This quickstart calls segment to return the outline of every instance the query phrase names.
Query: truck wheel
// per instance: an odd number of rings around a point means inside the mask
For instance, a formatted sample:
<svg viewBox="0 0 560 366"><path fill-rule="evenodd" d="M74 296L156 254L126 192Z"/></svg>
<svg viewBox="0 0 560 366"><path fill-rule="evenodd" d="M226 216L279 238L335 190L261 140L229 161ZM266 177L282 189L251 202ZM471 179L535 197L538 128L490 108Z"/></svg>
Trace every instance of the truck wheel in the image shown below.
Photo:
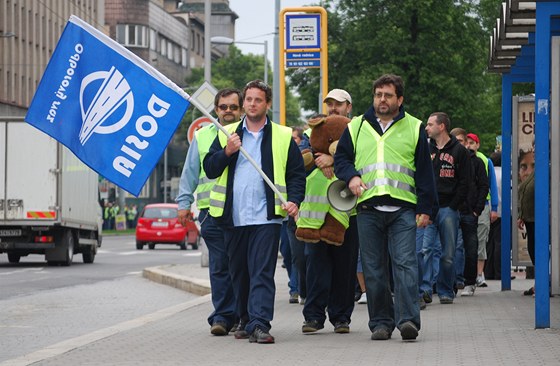
<svg viewBox="0 0 560 366"><path fill-rule="evenodd" d="M148 245L149 249L153 250L154 248L155 250L155 243L151 243Z"/></svg>
<svg viewBox="0 0 560 366"><path fill-rule="evenodd" d="M184 241L180 243L179 242L180 249L183 250L187 250L187 246L185 242Z"/></svg>
<svg viewBox="0 0 560 366"><path fill-rule="evenodd" d="M75 239L72 230L66 230L64 233L63 242L63 246L65 249L65 259L60 263L64 266L69 266L72 264L74 252Z"/></svg>
<svg viewBox="0 0 560 366"><path fill-rule="evenodd" d="M10 263L19 263L20 261L21 256L20 255L16 253L8 252L7 255L8 255L8 259Z"/></svg>
<svg viewBox="0 0 560 366"><path fill-rule="evenodd" d="M93 245L88 248L90 249L86 249L82 252L83 262L86 263L93 263L95 258L96 253L95 246Z"/></svg>
<svg viewBox="0 0 560 366"><path fill-rule="evenodd" d="M136 249L139 250L143 250L144 243L140 241L136 241Z"/></svg>

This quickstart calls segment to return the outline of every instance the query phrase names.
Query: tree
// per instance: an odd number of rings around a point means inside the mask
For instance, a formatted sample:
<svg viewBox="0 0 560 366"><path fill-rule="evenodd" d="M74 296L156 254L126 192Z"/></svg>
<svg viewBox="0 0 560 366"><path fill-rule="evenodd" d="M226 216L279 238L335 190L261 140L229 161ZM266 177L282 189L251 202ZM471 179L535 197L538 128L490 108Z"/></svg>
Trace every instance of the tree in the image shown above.
<svg viewBox="0 0 560 366"><path fill-rule="evenodd" d="M344 88L352 95L354 115L363 114L372 104L372 82L382 74L393 73L402 76L405 82L405 109L425 122L432 111L444 111L450 115L453 127L462 127L481 136L484 151L489 152L494 146L495 136L501 133L501 88L499 75L489 74L487 70L489 27L492 23L487 17L495 18L498 14L498 0L400 0L330 0L325 3L328 11L329 71L329 88ZM319 74L317 70L298 69L289 73L292 85L301 96L302 106L306 109L314 108L319 84Z"/></svg>
<svg viewBox="0 0 560 366"><path fill-rule="evenodd" d="M239 49L235 45L231 45L227 56L212 62L212 84L218 89L229 87L234 87L242 90L249 80L262 79L264 72L264 65L262 56L253 54L243 55ZM296 125L301 124L301 114L298 99L294 97L292 93L288 91L286 101L287 101L286 112L287 125ZM187 80L187 85L198 86L202 84L204 80L204 68L194 68L191 75ZM269 69L269 76L271 74Z"/></svg>

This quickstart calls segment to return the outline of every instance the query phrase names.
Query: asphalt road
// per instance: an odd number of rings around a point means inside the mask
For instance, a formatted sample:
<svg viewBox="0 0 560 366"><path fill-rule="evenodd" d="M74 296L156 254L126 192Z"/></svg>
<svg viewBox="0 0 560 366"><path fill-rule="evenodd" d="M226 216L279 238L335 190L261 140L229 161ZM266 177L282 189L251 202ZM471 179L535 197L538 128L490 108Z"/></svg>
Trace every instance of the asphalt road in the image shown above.
<svg viewBox="0 0 560 366"><path fill-rule="evenodd" d="M200 263L200 250L192 250L189 245L187 251L180 250L178 246L158 244L153 251L146 247L142 250L135 250L135 236L105 236L96 256L94 264L83 264L81 253L74 256L73 263L70 267L48 266L43 255L30 255L22 258L19 264L9 264L6 254L0 254L0 300L36 293L42 291L112 280L132 275L141 275L142 270L147 267L169 264L183 264Z"/></svg>
<svg viewBox="0 0 560 366"><path fill-rule="evenodd" d="M155 250L136 250L133 236L105 237L93 264L82 264L81 255L75 255L73 265L69 267L48 267L42 255L32 255L22 258L20 264L9 264L5 254L0 255L0 328L0 362L29 353L60 341L85 334L146 315L167 307L182 303L197 296L166 286L154 283L142 277L142 268L167 264L200 263L200 250L181 251L177 246L156 246Z"/></svg>

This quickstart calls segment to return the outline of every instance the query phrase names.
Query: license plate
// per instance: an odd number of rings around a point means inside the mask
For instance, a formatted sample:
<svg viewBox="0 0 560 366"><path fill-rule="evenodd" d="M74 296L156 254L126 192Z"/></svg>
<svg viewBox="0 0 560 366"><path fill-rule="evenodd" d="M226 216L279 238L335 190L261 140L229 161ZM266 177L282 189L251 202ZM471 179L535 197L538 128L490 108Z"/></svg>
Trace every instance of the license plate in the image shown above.
<svg viewBox="0 0 560 366"><path fill-rule="evenodd" d="M22 234L22 233L21 229L1 229L0 232L0 236L10 237L21 236Z"/></svg>
<svg viewBox="0 0 560 366"><path fill-rule="evenodd" d="M152 227L156 227L167 228L168 226L168 222L153 222L152 225Z"/></svg>

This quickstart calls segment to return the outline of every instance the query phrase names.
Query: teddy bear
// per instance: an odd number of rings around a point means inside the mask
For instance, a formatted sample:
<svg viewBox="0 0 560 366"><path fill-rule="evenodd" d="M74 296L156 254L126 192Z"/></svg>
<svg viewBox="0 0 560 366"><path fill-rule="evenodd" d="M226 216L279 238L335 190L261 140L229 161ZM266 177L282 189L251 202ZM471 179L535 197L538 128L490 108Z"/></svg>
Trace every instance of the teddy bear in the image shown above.
<svg viewBox="0 0 560 366"><path fill-rule="evenodd" d="M320 115L311 119L308 124L311 129L310 143L312 151L308 149L302 151L306 170L314 170L307 176L306 197L300 208L300 215L297 222L297 228L295 234L298 240L306 242L316 243L320 241L335 245L342 245L346 228L348 227L349 218L348 213L335 210L327 201L327 190L329 185L338 179L335 177L327 178L320 169L314 167L314 154L321 153L333 156L339 139L350 121L347 117L336 115ZM314 211L313 206L317 202L312 203L307 199L313 197L315 201L320 197L322 205L328 205L328 210L320 228L317 219L307 218L306 212Z"/></svg>

